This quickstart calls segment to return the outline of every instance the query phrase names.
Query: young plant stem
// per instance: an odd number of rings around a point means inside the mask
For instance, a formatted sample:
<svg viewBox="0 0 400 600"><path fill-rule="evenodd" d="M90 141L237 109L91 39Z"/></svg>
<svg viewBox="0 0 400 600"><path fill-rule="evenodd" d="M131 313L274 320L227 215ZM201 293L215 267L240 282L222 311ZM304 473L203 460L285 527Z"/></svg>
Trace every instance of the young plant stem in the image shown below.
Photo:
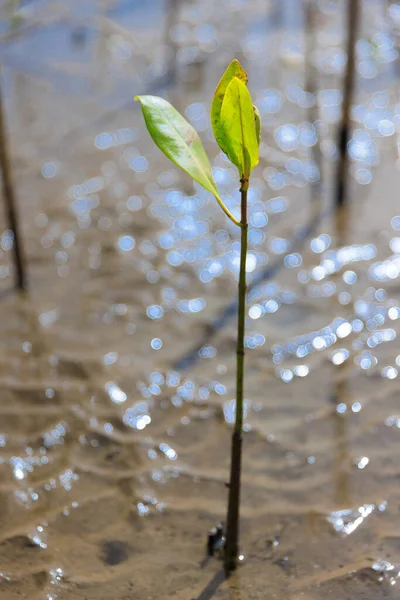
<svg viewBox="0 0 400 600"><path fill-rule="evenodd" d="M238 290L238 325L237 350L236 397L236 418L232 436L231 459L226 536L225 555L224 565L227 572L234 570L237 565L239 546L239 515L241 476L242 444L243 416L244 359L245 353L244 347L245 325L246 295L246 263L248 239L247 206L247 199L248 181L243 180L241 190L241 239L240 268Z"/></svg>
<svg viewBox="0 0 400 600"><path fill-rule="evenodd" d="M3 193L8 223L13 233L13 249L15 265L15 269L16 287L20 290L26 289L26 276L19 230L16 202L12 177L12 169L8 149L8 140L6 128L4 107L3 106L2 90L0 86L0 166L2 178L2 183Z"/></svg>
<svg viewBox="0 0 400 600"><path fill-rule="evenodd" d="M347 0L346 6L347 10L347 62L343 88L342 117L338 133L338 139L339 159L337 167L335 201L336 209L340 209L348 200L347 184L349 165L347 150L351 127L351 106L353 99L355 84L356 67L355 64L355 48L360 8L359 0Z"/></svg>

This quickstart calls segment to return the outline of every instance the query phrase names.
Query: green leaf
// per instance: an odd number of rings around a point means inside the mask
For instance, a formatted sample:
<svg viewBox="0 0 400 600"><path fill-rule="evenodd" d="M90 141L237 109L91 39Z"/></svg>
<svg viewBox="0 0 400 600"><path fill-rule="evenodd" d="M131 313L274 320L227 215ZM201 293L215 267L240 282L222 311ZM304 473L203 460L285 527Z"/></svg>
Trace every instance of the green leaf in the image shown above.
<svg viewBox="0 0 400 600"><path fill-rule="evenodd" d="M232 163L236 165L241 176L248 180L251 171L257 165L259 160L255 116L250 94L245 84L239 78L233 78L226 90L222 106L220 118L222 129L224 136L224 142L227 149L227 154Z"/></svg>
<svg viewBox="0 0 400 600"><path fill-rule="evenodd" d="M256 135L258 146L260 146L261 138L261 119L260 114L258 109L254 104L253 106L255 125Z"/></svg>
<svg viewBox="0 0 400 600"><path fill-rule="evenodd" d="M169 102L159 97L146 95L144 96L136 96L135 99L140 101L146 126L154 142L171 161L186 172L198 183L208 191L214 195L223 210L235 224L240 225L239 221L231 214L220 198L216 184L213 178L210 164L202 143L196 131L176 109Z"/></svg>
<svg viewBox="0 0 400 600"><path fill-rule="evenodd" d="M236 77L246 84L247 82L247 75L239 61L234 59L229 65L218 84L214 94L211 109L211 121L214 135L219 146L224 153L227 154L227 150L226 143L220 120L221 111L226 89L234 77Z"/></svg>

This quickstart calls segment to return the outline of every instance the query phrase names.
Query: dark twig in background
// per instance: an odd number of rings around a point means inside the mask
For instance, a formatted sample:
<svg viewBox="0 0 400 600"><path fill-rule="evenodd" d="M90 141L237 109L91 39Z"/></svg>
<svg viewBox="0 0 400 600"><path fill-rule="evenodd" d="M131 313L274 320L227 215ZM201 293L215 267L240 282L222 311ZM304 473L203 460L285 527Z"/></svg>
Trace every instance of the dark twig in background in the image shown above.
<svg viewBox="0 0 400 600"><path fill-rule="evenodd" d="M359 0L347 0L347 61L343 87L342 117L338 133L338 143L339 157L335 185L335 201L337 209L341 207L348 201L348 192L347 188L348 178L348 160L347 145L349 140L351 127L351 107L354 94L356 69L355 60L355 47L360 9L360 5Z"/></svg>
<svg viewBox="0 0 400 600"><path fill-rule="evenodd" d="M16 287L21 290L26 288L27 282L20 235L15 193L12 176L12 169L11 165L5 115L2 90L0 85L0 166L2 174L2 188L5 205L8 224L13 233L13 248L15 268Z"/></svg>

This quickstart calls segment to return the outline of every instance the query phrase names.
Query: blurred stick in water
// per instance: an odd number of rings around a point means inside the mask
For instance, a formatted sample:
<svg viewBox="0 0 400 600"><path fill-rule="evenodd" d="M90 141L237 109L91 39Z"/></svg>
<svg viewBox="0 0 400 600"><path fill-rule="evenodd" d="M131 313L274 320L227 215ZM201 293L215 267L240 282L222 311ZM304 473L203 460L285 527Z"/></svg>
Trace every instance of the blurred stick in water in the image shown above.
<svg viewBox="0 0 400 600"><path fill-rule="evenodd" d="M313 95L313 104L309 107L308 117L309 121L313 126L318 121L319 115L317 99L318 87L318 71L312 59L312 54L317 45L317 17L319 8L315 0L306 0L305 9L305 36L306 40L305 71L305 90ZM312 159L317 167L319 172L319 180L311 184L311 192L312 200L317 200L321 194L323 180L322 163L322 154L321 152L318 132L316 129L316 143L311 148Z"/></svg>
<svg viewBox="0 0 400 600"><path fill-rule="evenodd" d="M348 159L347 146L351 127L350 126L351 117L350 116L352 100L354 93L356 68L355 63L355 48L357 29L359 19L360 7L359 0L346 0L345 4L347 17L347 61L343 87L342 116L338 134L339 161L337 169L336 182L335 201L337 209L343 206L347 200L347 192L348 170L349 163Z"/></svg>
<svg viewBox="0 0 400 600"><path fill-rule="evenodd" d="M19 290L24 290L26 287L26 276L21 247L16 202L12 177L12 171L8 148L8 138L6 129L4 105L3 104L3 96L1 84L1 68L0 71L0 166L2 174L2 188L8 223L13 233L13 247L16 277L16 285Z"/></svg>
<svg viewBox="0 0 400 600"><path fill-rule="evenodd" d="M166 4L166 13L164 35L164 42L167 52L167 72L165 77L167 85L173 82L176 76L176 62L177 44L173 40L171 34L172 28L177 25L179 16L179 11L181 0L169 0Z"/></svg>

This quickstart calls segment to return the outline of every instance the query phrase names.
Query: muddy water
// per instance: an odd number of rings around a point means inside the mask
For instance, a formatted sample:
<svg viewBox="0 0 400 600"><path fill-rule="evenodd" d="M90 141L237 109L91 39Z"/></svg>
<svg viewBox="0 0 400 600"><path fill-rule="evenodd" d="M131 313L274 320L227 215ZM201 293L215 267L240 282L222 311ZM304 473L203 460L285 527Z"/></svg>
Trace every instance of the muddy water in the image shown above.
<svg viewBox="0 0 400 600"><path fill-rule="evenodd" d="M256 2L90 2L26 2L21 12L1 14L3 81L31 286L24 298L9 293L12 283L10 236L2 220L0 354L0 598L29 600L234 599L271 598L297 600L398 598L400 559L399 467L400 436L398 322L399 306L398 122L395 44L396 10L386 21L382 3L365 2L356 108L349 209L338 216L332 211L330 197L338 97L330 90L319 97L320 152L307 122L317 118L302 87L311 79L319 89L334 90L339 82L342 16L330 1L320 2L314 59L319 67L310 79L303 67L303 21L296 2ZM250 195L249 315L247 325L246 422L242 509L243 566L226 582L218 559L205 560L206 532L225 516L230 429L234 414L235 281L238 269L238 235L212 200L167 163L150 143L131 95L145 91L167 95L192 120L207 144L221 191L232 210L238 210L237 178L209 139L207 109L218 76L233 54L243 59L262 113L265 144ZM324 184L316 195L315 162L321 167Z"/></svg>

